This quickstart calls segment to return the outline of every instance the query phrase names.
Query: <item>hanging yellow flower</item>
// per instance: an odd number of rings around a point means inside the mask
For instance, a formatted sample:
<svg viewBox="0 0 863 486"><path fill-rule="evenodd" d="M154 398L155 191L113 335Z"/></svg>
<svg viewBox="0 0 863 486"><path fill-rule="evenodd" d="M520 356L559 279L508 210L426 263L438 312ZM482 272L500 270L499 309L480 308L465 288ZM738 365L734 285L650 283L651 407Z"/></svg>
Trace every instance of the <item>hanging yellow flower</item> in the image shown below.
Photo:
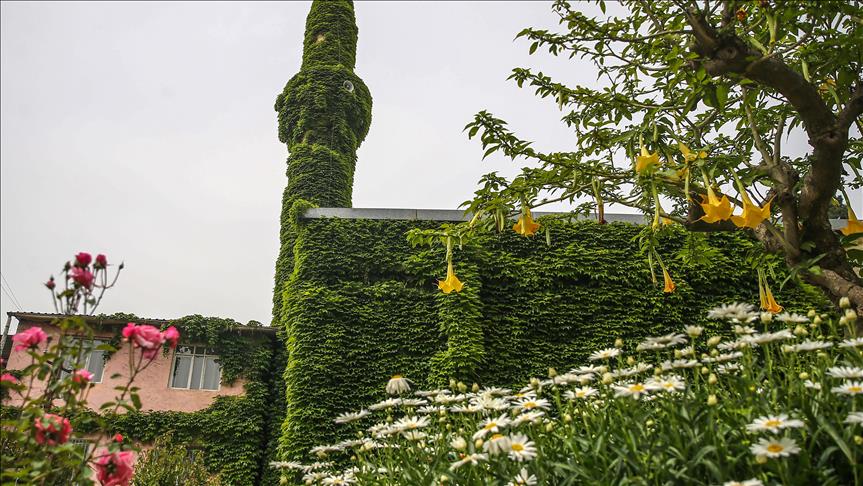
<svg viewBox="0 0 863 486"><path fill-rule="evenodd" d="M759 289L760 305L761 309L774 314L782 312L783 307L777 303L767 283L767 279L762 270L759 270Z"/></svg>
<svg viewBox="0 0 863 486"><path fill-rule="evenodd" d="M708 155L706 151L700 151L696 152L692 151L683 143L678 144L679 149L683 155L687 165L699 159L705 159Z"/></svg>
<svg viewBox="0 0 863 486"><path fill-rule="evenodd" d="M636 173L643 174L657 167L659 163L659 153L650 154L644 146L641 146L641 155L637 156L636 160L635 169Z"/></svg>
<svg viewBox="0 0 863 486"><path fill-rule="evenodd" d="M663 291L666 293L672 293L676 290L676 286L666 268L663 267L664 287Z"/></svg>
<svg viewBox="0 0 863 486"><path fill-rule="evenodd" d="M753 203L744 190L741 194L743 201L743 213L739 216L731 216L731 220L737 227L744 228L750 228L754 229L764 221L770 217L770 206L772 199L768 200L762 208Z"/></svg>
<svg viewBox="0 0 863 486"><path fill-rule="evenodd" d="M707 178L706 174L703 175L705 185L707 189L707 197L702 196L704 202L700 204L705 214L700 219L708 223L714 223L718 221L729 219L733 210L729 199L724 194L721 199L715 195Z"/></svg>
<svg viewBox="0 0 863 486"><path fill-rule="evenodd" d="M463 289L463 284L456 276L453 269L453 265L451 261L448 261L447 276L445 280L438 280L438 288L446 294L448 294L454 290L455 292L459 292Z"/></svg>
<svg viewBox="0 0 863 486"><path fill-rule="evenodd" d="M530 209L528 206L524 206L522 214L518 220L513 226L513 230L517 233L523 236L532 236L540 229L540 224L536 222L532 219Z"/></svg>
<svg viewBox="0 0 863 486"><path fill-rule="evenodd" d="M849 202L848 209L848 221L847 226L839 230L846 236L849 236L853 234L859 233L863 233L863 222L859 221Z"/></svg>

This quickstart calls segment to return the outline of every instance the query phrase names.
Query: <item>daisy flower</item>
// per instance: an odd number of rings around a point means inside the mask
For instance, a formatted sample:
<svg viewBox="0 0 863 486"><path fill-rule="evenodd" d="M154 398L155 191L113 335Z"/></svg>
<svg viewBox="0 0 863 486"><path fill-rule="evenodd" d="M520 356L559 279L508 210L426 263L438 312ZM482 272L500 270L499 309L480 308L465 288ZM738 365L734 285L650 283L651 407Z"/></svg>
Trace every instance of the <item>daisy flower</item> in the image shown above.
<svg viewBox="0 0 863 486"><path fill-rule="evenodd" d="M699 336L703 333L704 329L702 326L693 325L689 325L684 327L684 332L691 338L695 338Z"/></svg>
<svg viewBox="0 0 863 486"><path fill-rule="evenodd" d="M358 412L348 412L338 415L334 422L337 424L344 424L356 421L368 416L370 412L366 410L361 410Z"/></svg>
<svg viewBox="0 0 863 486"><path fill-rule="evenodd" d="M750 424L746 426L747 430L751 432L759 432L768 431L773 433L777 433L781 430L787 428L795 428L804 427L805 424L800 420L796 419L789 419L788 414L782 414L775 416L763 416L756 419Z"/></svg>
<svg viewBox="0 0 863 486"><path fill-rule="evenodd" d="M784 312L774 317L775 319L781 322L798 324L801 323L805 323L809 321L808 317L798 314Z"/></svg>
<svg viewBox="0 0 863 486"><path fill-rule="evenodd" d="M509 438L510 442L509 447L509 458L515 461L519 462L531 460L536 457L537 451L534 443L526 436L522 434L515 434Z"/></svg>
<svg viewBox="0 0 863 486"><path fill-rule="evenodd" d="M839 347L846 348L863 347L863 337L856 337L858 338L849 339L842 341L839 345Z"/></svg>
<svg viewBox="0 0 863 486"><path fill-rule="evenodd" d="M303 481L307 484L312 484L320 482L325 478L329 476L326 472L311 472L303 475Z"/></svg>
<svg viewBox="0 0 863 486"><path fill-rule="evenodd" d="M528 398L520 400L513 405L513 409L520 411L531 411L537 409L548 410L550 407L550 402L545 399L535 399Z"/></svg>
<svg viewBox="0 0 863 486"><path fill-rule="evenodd" d="M822 388L821 384L820 383L816 383L810 380L805 380L804 383L804 387L809 388L807 389L821 390Z"/></svg>
<svg viewBox="0 0 863 486"><path fill-rule="evenodd" d="M564 393L565 398L569 400L586 399L591 396L598 394L598 390L588 386L575 388L574 390L570 390Z"/></svg>
<svg viewBox="0 0 863 486"><path fill-rule="evenodd" d="M740 335L748 335L753 334L757 331L756 330L750 326L747 326L735 325L733 329L733 333Z"/></svg>
<svg viewBox="0 0 863 486"><path fill-rule="evenodd" d="M844 423L851 424L863 424L863 412L850 412L846 419L845 418Z"/></svg>
<svg viewBox="0 0 863 486"><path fill-rule="evenodd" d="M756 318L758 315L753 305L742 303L734 303L730 304L725 304L708 311L708 318L720 320L729 320L743 322L747 322Z"/></svg>
<svg viewBox="0 0 863 486"><path fill-rule="evenodd" d="M483 395L498 396L502 397L507 395L512 392L509 388L491 387L486 387L481 389L479 393Z"/></svg>
<svg viewBox="0 0 863 486"><path fill-rule="evenodd" d="M526 468L522 468L518 474L509 482L508 482L506 486L534 486L537 484L537 480L536 476L530 474Z"/></svg>
<svg viewBox="0 0 863 486"><path fill-rule="evenodd" d="M499 433L504 428L510 425L511 421L505 413L496 418L490 418L485 420L482 425L482 428L473 435L473 440L484 438L487 434L492 433L492 434Z"/></svg>
<svg viewBox="0 0 863 486"><path fill-rule="evenodd" d="M394 375L388 382L385 389L388 394L395 395L401 394L406 392L410 390L410 381L400 375Z"/></svg>
<svg viewBox="0 0 863 486"><path fill-rule="evenodd" d="M417 407L428 404L427 400L422 399L408 398L402 399L401 406L412 408Z"/></svg>
<svg viewBox="0 0 863 486"><path fill-rule="evenodd" d="M306 468L303 464L293 461L275 461L270 463L270 467L278 469L287 469L302 470Z"/></svg>
<svg viewBox="0 0 863 486"><path fill-rule="evenodd" d="M490 395L483 395L471 398L470 403L473 406L489 411L497 411L509 409L509 402L502 398L494 397Z"/></svg>
<svg viewBox="0 0 863 486"><path fill-rule="evenodd" d="M840 386L832 388L833 393L851 395L856 395L863 394L863 382L857 381L853 381L844 383Z"/></svg>
<svg viewBox="0 0 863 486"><path fill-rule="evenodd" d="M794 339L794 335L789 329L784 329L779 331L771 333L757 334L752 336L749 341L756 344L764 344L779 340Z"/></svg>
<svg viewBox="0 0 863 486"><path fill-rule="evenodd" d="M786 437L781 438L765 438L759 439L758 443L750 446L751 453L756 456L762 456L770 458L785 457L799 453L800 449L794 440Z"/></svg>
<svg viewBox="0 0 863 486"><path fill-rule="evenodd" d="M734 363L727 363L725 364L721 364L716 367L716 371L721 374L726 374L741 370L740 364Z"/></svg>
<svg viewBox="0 0 863 486"><path fill-rule="evenodd" d="M444 389L436 389L432 390L427 390L429 391L419 390L415 391L414 395L425 398L430 397L434 397L441 394L449 394L452 392Z"/></svg>
<svg viewBox="0 0 863 486"><path fill-rule="evenodd" d="M618 385L614 385L613 388L615 391L615 397L627 396L637 400L643 395L647 395L653 388L643 383L628 383L630 384Z"/></svg>
<svg viewBox="0 0 863 486"><path fill-rule="evenodd" d="M425 438L429 435L421 431L417 430L406 431L402 432L402 436L408 440L414 442L416 442Z"/></svg>
<svg viewBox="0 0 863 486"><path fill-rule="evenodd" d="M617 348L607 348L594 352L587 358L591 361L602 360L607 360L615 357L619 355L621 351Z"/></svg>
<svg viewBox="0 0 863 486"><path fill-rule="evenodd" d="M438 413L447 409L443 406L428 405L417 408L416 412L419 414L424 414L426 415Z"/></svg>
<svg viewBox="0 0 863 486"><path fill-rule="evenodd" d="M447 405L464 401L469 398L464 394L452 395L444 394L440 394L434 397L434 402L437 403Z"/></svg>
<svg viewBox="0 0 863 486"><path fill-rule="evenodd" d="M367 408L371 411L375 411L382 410L395 407L401 404L402 400L398 398L390 398L374 404Z"/></svg>
<svg viewBox="0 0 863 486"><path fill-rule="evenodd" d="M677 375L671 375L661 378L651 378L646 384L647 387L669 392L681 391L685 389L685 384Z"/></svg>
<svg viewBox="0 0 863 486"><path fill-rule="evenodd" d="M693 360L679 359L680 360L669 361L665 361L660 364L661 371L668 371L672 369L677 369L698 367L699 363L697 360Z"/></svg>
<svg viewBox="0 0 863 486"><path fill-rule="evenodd" d="M453 449L461 451L461 450L465 450L467 446L467 442L466 441L463 437L459 436L458 436L451 440L450 445Z"/></svg>
<svg viewBox="0 0 863 486"><path fill-rule="evenodd" d="M832 367L828 369L827 373L830 377L837 378L846 379L863 378L863 368L855 367Z"/></svg>
<svg viewBox="0 0 863 486"><path fill-rule="evenodd" d="M573 369L568 372L581 375L590 374L599 374L604 373L606 369L602 366L597 366L589 365L587 366L582 366L578 368Z"/></svg>
<svg viewBox="0 0 863 486"><path fill-rule="evenodd" d="M488 455L480 453L474 453L465 456L464 458L451 464L449 468L451 472L467 464L476 465L480 462L488 461Z"/></svg>
<svg viewBox="0 0 863 486"><path fill-rule="evenodd" d="M644 372L649 370L653 368L653 366L642 363L639 363L634 366L630 368L626 368L615 371L611 373L612 377L616 378L633 376Z"/></svg>
<svg viewBox="0 0 863 486"><path fill-rule="evenodd" d="M816 341L806 340L799 344L791 346L783 346L783 351L790 352L797 352L802 351L806 352L829 348L833 346L833 342L820 341Z"/></svg>
<svg viewBox="0 0 863 486"><path fill-rule="evenodd" d="M512 427L516 427L524 423L534 424L540 421L545 414L541 411L531 411L529 412L525 412L515 417L510 424Z"/></svg>
<svg viewBox="0 0 863 486"><path fill-rule="evenodd" d="M723 486L763 486L763 484L760 480L756 479L751 479L743 481L730 481L723 483Z"/></svg>
<svg viewBox="0 0 863 486"><path fill-rule="evenodd" d="M500 433L491 436L491 437L483 446L483 450L490 455L495 455L509 452L511 444L510 438Z"/></svg>
<svg viewBox="0 0 863 486"><path fill-rule="evenodd" d="M430 418L426 416L421 417L413 416L408 416L400 419L393 424L393 427L401 431L405 431L417 429L429 426Z"/></svg>

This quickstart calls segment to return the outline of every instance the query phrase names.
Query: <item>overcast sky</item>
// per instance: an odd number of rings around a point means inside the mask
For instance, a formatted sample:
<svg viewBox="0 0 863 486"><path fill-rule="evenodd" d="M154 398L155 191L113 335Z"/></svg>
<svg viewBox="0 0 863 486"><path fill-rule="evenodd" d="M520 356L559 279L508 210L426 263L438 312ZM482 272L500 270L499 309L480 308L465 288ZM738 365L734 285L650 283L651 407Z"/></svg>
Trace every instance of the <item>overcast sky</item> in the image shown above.
<svg viewBox="0 0 863 486"><path fill-rule="evenodd" d="M51 311L50 296L41 284L77 251L106 254L112 263L127 262L118 286L107 294L100 312L132 312L143 317L172 318L194 313L269 323L273 272L278 246L280 201L285 182L286 147L277 140L274 98L299 68L305 19L310 2L212 3L2 2L0 56L0 264L6 292L13 292L23 311ZM559 121L560 115L553 100L543 100L505 80L514 66L537 68L571 85L592 83L596 75L589 65L543 55L528 56L526 42L512 40L523 27L557 27L549 2L356 2L359 41L356 72L370 88L374 102L371 130L360 150L353 195L354 207L455 208L472 194L480 175L495 170L512 175L518 166L494 156L482 163L480 142L468 140L462 129L480 109L488 109L543 150L564 150L573 136ZM0 312L19 309L5 293L0 294Z"/></svg>

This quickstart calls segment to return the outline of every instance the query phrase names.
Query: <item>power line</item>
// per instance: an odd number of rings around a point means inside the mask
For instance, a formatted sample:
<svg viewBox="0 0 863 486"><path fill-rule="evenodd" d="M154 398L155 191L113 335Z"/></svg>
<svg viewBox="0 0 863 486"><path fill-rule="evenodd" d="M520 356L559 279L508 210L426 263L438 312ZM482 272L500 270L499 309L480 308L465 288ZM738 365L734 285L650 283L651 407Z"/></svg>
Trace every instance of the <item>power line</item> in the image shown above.
<svg viewBox="0 0 863 486"><path fill-rule="evenodd" d="M22 306L18 300L14 293L14 291L11 285L6 278L2 274L2 272L0 272L0 278L2 278L2 281L5 282L7 288L15 305L17 306L19 310L22 310Z"/></svg>
<svg viewBox="0 0 863 486"><path fill-rule="evenodd" d="M19 304L6 289L6 286L1 283L0 284L0 289L18 309L19 311L23 311L23 310Z"/></svg>

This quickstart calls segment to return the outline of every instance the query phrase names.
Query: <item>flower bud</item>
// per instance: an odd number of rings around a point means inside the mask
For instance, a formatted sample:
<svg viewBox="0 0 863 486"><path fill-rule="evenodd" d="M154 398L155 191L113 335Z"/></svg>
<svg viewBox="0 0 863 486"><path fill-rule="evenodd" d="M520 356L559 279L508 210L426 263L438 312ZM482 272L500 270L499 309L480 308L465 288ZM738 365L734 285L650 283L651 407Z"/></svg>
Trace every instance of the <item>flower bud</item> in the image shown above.
<svg viewBox="0 0 863 486"><path fill-rule="evenodd" d="M808 334L808 333L807 329L803 326L802 325L798 324L793 331L794 335L799 336L804 336Z"/></svg>
<svg viewBox="0 0 863 486"><path fill-rule="evenodd" d="M854 438L854 442L858 445L863 445L863 437L862 437L859 435L855 435Z"/></svg>
<svg viewBox="0 0 863 486"><path fill-rule="evenodd" d="M633 366L636 362L636 361L633 356L628 356L626 362L629 366Z"/></svg>
<svg viewBox="0 0 863 486"><path fill-rule="evenodd" d="M712 394L708 396L707 403L708 406L715 406L718 402L716 395Z"/></svg>
<svg viewBox="0 0 863 486"><path fill-rule="evenodd" d="M708 384L713 385L715 385L716 384L718 380L716 375L712 373L711 372L708 378Z"/></svg>
<svg viewBox="0 0 863 486"><path fill-rule="evenodd" d="M708 368L703 366L700 370L700 372L703 376L704 375L709 373L709 369Z"/></svg>
<svg viewBox="0 0 863 486"><path fill-rule="evenodd" d="M682 354L680 350L675 349L673 354L674 354L675 359L680 359L682 356Z"/></svg>
<svg viewBox="0 0 863 486"><path fill-rule="evenodd" d="M474 445L476 449L480 449L484 443L483 439L480 438L475 440Z"/></svg>
<svg viewBox="0 0 863 486"><path fill-rule="evenodd" d="M709 338L706 344L710 347L714 347L719 344L721 340L721 336L714 336L710 338Z"/></svg>
<svg viewBox="0 0 863 486"><path fill-rule="evenodd" d="M603 374L602 379L602 383L607 385L613 382L614 379L612 374L607 372Z"/></svg>
<svg viewBox="0 0 863 486"><path fill-rule="evenodd" d="M548 374L549 378L553 378L557 376L558 374L555 368L551 367L549 368L548 369Z"/></svg>
<svg viewBox="0 0 863 486"><path fill-rule="evenodd" d="M281 476L279 480L279 484L282 485L287 485L289 481L287 477L285 476Z"/></svg>
<svg viewBox="0 0 863 486"><path fill-rule="evenodd" d="M479 385L477 383L473 383L471 389L473 393L477 393L480 389Z"/></svg>
<svg viewBox="0 0 863 486"><path fill-rule="evenodd" d="M548 422L545 427L546 432L550 432L553 430L554 426L555 425L551 422Z"/></svg>
<svg viewBox="0 0 863 486"><path fill-rule="evenodd" d="M622 339L621 338L617 338L614 343L614 347L618 348L622 348L624 345L624 343Z"/></svg>
<svg viewBox="0 0 863 486"><path fill-rule="evenodd" d="M456 450L461 451L466 449L467 445L467 444L466 440L462 437L456 437L456 438L452 440L450 445Z"/></svg>
<svg viewBox="0 0 863 486"><path fill-rule="evenodd" d="M451 378L449 381L449 388L451 389L455 389L457 388L457 384L456 380Z"/></svg>
<svg viewBox="0 0 863 486"><path fill-rule="evenodd" d="M814 319L817 315L817 313L815 309L810 309L807 313L807 317L811 319Z"/></svg>
<svg viewBox="0 0 863 486"><path fill-rule="evenodd" d="M757 457L756 455L756 462L759 464L763 464L767 463L768 460L766 456L762 455L758 455Z"/></svg>
<svg viewBox="0 0 863 486"><path fill-rule="evenodd" d="M569 414L564 414L563 419L564 423L568 423L572 422L572 416Z"/></svg>
<svg viewBox="0 0 863 486"><path fill-rule="evenodd" d="M46 281L45 285L49 290L53 290L56 286L55 281L53 276L51 276L47 282Z"/></svg>
<svg viewBox="0 0 863 486"><path fill-rule="evenodd" d="M846 309L844 317L845 317L849 324L851 324L855 323L858 317L856 312L852 309Z"/></svg>
<svg viewBox="0 0 863 486"><path fill-rule="evenodd" d="M710 356L712 356L714 357L719 355L720 354L718 349L714 348L710 350Z"/></svg>
<svg viewBox="0 0 863 486"><path fill-rule="evenodd" d="M648 427L653 426L655 422L652 420L647 420L645 424Z"/></svg>
<svg viewBox="0 0 863 486"><path fill-rule="evenodd" d="M773 318L773 314L770 312L762 312L760 315L761 322L765 324L768 324L772 322Z"/></svg>
<svg viewBox="0 0 863 486"><path fill-rule="evenodd" d="M839 303L840 308L844 309L848 309L851 305L850 300L847 296L840 298Z"/></svg>
<svg viewBox="0 0 863 486"><path fill-rule="evenodd" d="M462 393L466 392L467 388L466 384L465 384L462 382L458 382L457 385L457 389Z"/></svg>
<svg viewBox="0 0 863 486"><path fill-rule="evenodd" d="M807 372L801 372L799 375L799 379L804 380L810 379L809 378L810 375Z"/></svg>
<svg viewBox="0 0 863 486"><path fill-rule="evenodd" d="M822 324L822 318L819 316L815 316L815 317L812 322L815 326Z"/></svg>
<svg viewBox="0 0 863 486"><path fill-rule="evenodd" d="M98 254L95 259L94 268L99 269L103 269L107 267L107 259L105 255L103 254Z"/></svg>

